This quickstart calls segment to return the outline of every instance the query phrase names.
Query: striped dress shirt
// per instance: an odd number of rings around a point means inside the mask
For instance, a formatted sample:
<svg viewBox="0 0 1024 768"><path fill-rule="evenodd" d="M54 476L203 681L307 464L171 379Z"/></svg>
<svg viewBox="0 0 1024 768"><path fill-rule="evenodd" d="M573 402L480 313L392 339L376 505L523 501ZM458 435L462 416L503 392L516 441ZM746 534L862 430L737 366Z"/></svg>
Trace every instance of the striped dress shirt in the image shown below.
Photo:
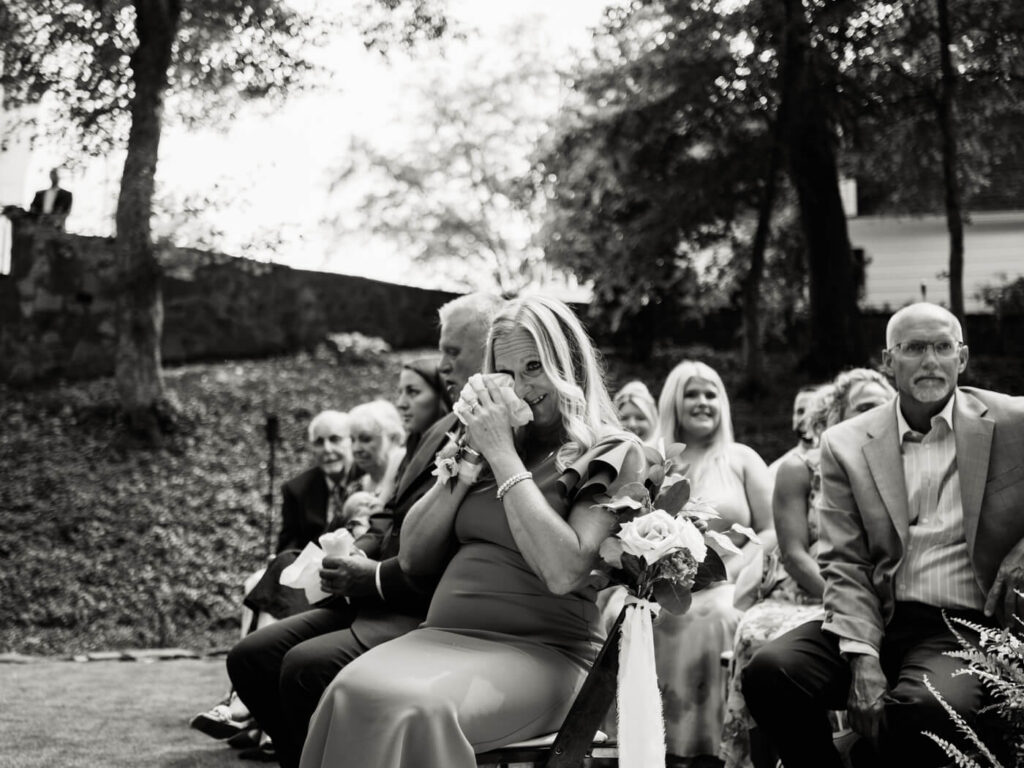
<svg viewBox="0 0 1024 768"><path fill-rule="evenodd" d="M906 422L900 408L896 408L910 519L909 536L903 557L895 576L895 599L902 601L915 601L946 608L982 610L986 598L975 578L967 547L954 430L954 394L940 413L932 417L930 430L924 434L914 431Z"/></svg>

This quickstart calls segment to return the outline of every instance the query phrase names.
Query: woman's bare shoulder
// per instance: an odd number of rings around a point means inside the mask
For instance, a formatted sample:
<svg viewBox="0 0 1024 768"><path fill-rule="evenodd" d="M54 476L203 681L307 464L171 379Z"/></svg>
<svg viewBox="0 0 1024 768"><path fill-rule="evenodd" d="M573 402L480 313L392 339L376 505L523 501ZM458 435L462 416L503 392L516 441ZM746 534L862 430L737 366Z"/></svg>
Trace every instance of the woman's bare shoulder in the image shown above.
<svg viewBox="0 0 1024 768"><path fill-rule="evenodd" d="M746 470L750 469L767 471L767 465L761 456L752 448L746 444L738 443L730 443L726 449L726 454L729 459L730 463L735 469Z"/></svg>

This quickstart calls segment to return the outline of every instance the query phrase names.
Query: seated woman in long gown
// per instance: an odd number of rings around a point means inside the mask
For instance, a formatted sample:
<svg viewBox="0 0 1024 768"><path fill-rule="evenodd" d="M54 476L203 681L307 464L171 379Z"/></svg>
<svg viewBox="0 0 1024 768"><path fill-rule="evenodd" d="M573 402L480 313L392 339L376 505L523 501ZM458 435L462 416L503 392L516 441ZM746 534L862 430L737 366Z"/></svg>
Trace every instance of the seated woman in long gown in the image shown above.
<svg viewBox="0 0 1024 768"><path fill-rule="evenodd" d="M693 496L708 500L721 517L710 524L723 532L735 523L755 529L763 545L774 544L770 500L771 488L766 464L753 449L734 440L729 400L722 380L713 368L697 361L683 361L668 374L659 399L660 434L666 445L682 442L687 446L679 461L688 465ZM759 557L761 545L731 533L735 543L741 554L722 553L729 579L694 595L690 611L680 616L662 614L654 629L655 653L659 683L663 697L667 751L672 756L689 760L717 754L721 737L724 709L721 680L720 655L731 648L740 613L733 605L734 581L745 564Z"/></svg>
<svg viewBox="0 0 1024 768"><path fill-rule="evenodd" d="M818 544L818 509L816 504L821 484L819 470L820 450L815 446L803 455L792 453L783 461L778 470L773 497L773 512L778 542L777 547L767 553L760 581L759 600L744 613L736 632L728 688L725 719L719 756L727 768L746 768L755 764L751 757L754 722L747 709L740 685L742 671L756 651L773 639L807 622L823 618L822 597L824 585L816 559ZM885 377L873 370L860 368L840 373L833 383L823 386L816 392L807 416L810 429L816 439L826 428L888 401L896 394ZM774 766L774 757L769 755L764 762Z"/></svg>
<svg viewBox="0 0 1024 768"><path fill-rule="evenodd" d="M596 496L643 479L647 464L638 440L620 429L589 338L572 311L559 301L536 297L509 302L492 323L484 371L510 374L516 395L530 406L533 421L514 431L508 410L493 380L472 380L477 403L465 417L467 442L487 463L483 474L471 485L465 467L453 484L440 480L408 514L401 533L400 563L409 574L443 573L423 626L373 649L347 666L327 689L312 720L300 763L305 768L472 768L476 753L558 729L603 640L589 576L601 543L616 524L612 514L593 505ZM449 561L453 537L458 546Z"/></svg>

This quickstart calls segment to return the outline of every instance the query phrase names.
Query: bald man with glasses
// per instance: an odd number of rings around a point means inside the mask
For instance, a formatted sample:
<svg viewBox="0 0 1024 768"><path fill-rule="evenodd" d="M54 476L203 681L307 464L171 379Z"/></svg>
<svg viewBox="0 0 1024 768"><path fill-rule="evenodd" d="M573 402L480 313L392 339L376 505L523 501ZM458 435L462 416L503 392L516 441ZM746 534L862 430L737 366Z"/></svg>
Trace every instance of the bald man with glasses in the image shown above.
<svg viewBox="0 0 1024 768"><path fill-rule="evenodd" d="M753 659L743 675L743 693L762 733L773 742L786 768L839 768L842 764L832 741L827 711L846 708L852 728L863 737L872 766L941 766L950 760L922 731L956 739L954 723L925 685L924 677L971 723L984 703L985 691L976 676L952 674L966 664L945 654L960 647L945 617L991 626L1011 622L1016 588L1024 587L1024 398L956 385L969 360L959 321L943 307L920 302L897 311L888 322L883 362L896 381L897 399L825 431L821 441L822 492L820 530L825 620L804 625L766 645Z"/></svg>

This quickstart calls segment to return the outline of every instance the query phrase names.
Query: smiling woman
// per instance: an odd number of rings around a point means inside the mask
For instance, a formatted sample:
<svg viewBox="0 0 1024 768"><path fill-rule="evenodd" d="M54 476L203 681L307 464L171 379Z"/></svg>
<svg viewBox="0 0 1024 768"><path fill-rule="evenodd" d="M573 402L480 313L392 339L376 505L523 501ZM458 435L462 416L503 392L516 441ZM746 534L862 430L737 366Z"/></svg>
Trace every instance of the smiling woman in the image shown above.
<svg viewBox="0 0 1024 768"><path fill-rule="evenodd" d="M413 577L441 576L424 623L416 630L370 650L344 668L324 694L309 726L301 767L472 768L477 753L558 729L603 639L590 576L600 546L616 524L613 513L595 504L597 498L645 477L646 460L638 439L620 429L588 336L569 308L553 299L529 298L508 303L493 322L484 362L487 375L471 377L456 411L465 424L465 442L487 466L481 474L459 470L436 484L409 513L402 525L399 563ZM515 396L528 404L533 418L526 423L512 418L506 380L512 380Z"/></svg>
<svg viewBox="0 0 1024 768"><path fill-rule="evenodd" d="M772 543L771 484L765 463L752 449L734 441L728 394L716 370L698 361L683 361L669 373L659 399L660 427L666 446L677 441L687 446L678 460L689 465L693 495L709 500L721 517L710 522L711 527L725 532L734 523L753 528L764 543ZM744 566L759 556L761 545L739 539L740 554L722 553L729 580L695 595L691 610L683 616L665 616L654 631L658 678L664 691L667 751L672 755L689 758L717 753L724 715L720 663L721 653L731 648L740 613L733 605L735 579Z"/></svg>

